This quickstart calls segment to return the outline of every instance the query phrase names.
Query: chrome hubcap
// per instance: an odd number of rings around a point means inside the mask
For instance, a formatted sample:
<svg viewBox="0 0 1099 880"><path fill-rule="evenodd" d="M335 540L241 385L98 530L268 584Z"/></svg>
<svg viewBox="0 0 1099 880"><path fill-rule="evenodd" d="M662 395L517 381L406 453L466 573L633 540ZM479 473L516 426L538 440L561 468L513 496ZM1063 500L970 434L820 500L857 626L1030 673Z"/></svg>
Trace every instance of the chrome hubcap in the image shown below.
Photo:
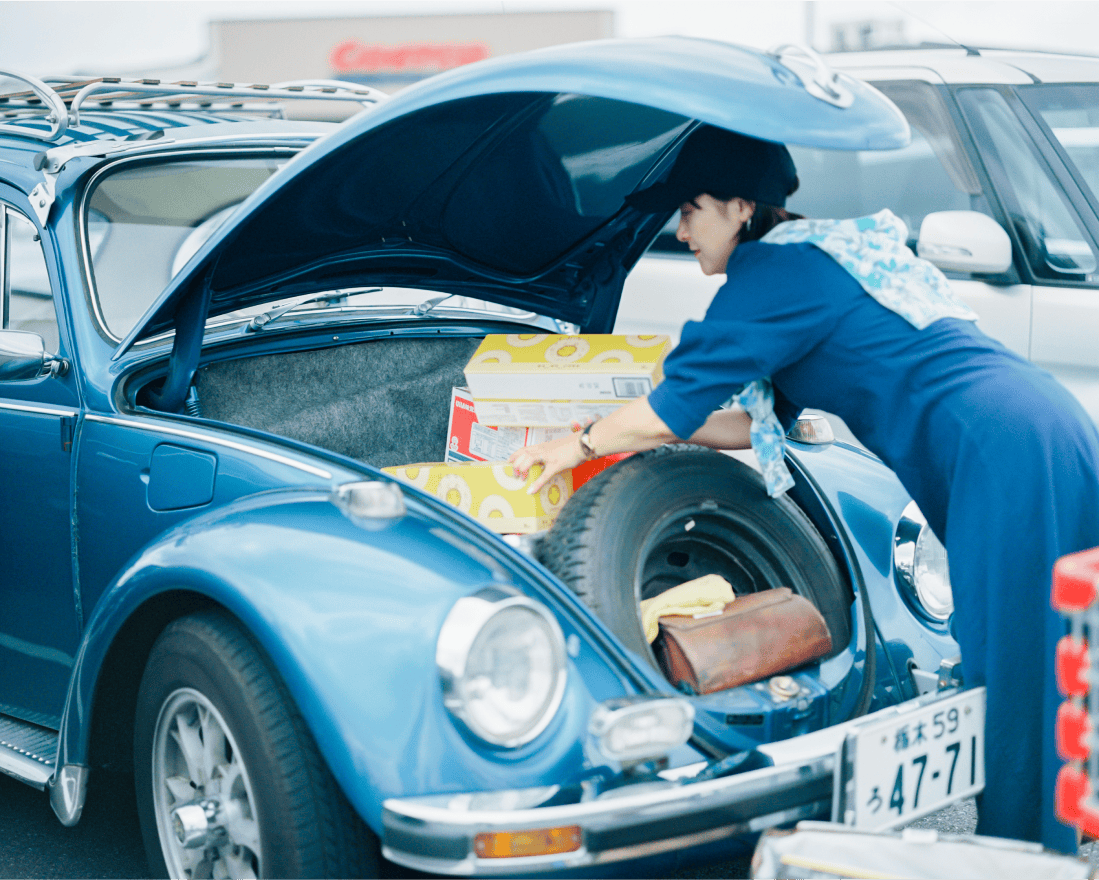
<svg viewBox="0 0 1099 880"><path fill-rule="evenodd" d="M181 689L172 693L162 708L154 732L153 769L154 799L159 835L169 876L180 878L250 878L262 876L260 833L255 813L251 783L236 744L222 716L204 695L192 689Z"/></svg>

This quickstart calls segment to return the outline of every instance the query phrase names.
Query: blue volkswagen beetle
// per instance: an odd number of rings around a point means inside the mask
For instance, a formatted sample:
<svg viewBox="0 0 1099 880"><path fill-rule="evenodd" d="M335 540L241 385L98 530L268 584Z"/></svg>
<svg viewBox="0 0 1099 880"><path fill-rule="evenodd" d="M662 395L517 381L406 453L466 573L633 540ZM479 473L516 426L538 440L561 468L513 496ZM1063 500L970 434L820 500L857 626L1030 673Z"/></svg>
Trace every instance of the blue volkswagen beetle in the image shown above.
<svg viewBox="0 0 1099 880"><path fill-rule="evenodd" d="M966 727L950 694L950 597L942 553L893 475L868 453L832 440L820 419L797 424L787 453L797 486L783 501L768 500L752 468L721 453L669 447L616 465L575 494L554 530L523 539L497 536L445 502L387 476L382 467L439 459L446 444L449 393L486 333L612 332L624 280L666 221L625 208L623 196L661 177L690 130L702 122L787 142L840 149L896 148L909 137L905 120L881 94L798 53L765 54L717 42L668 38L572 45L465 66L377 102L342 125L287 121L252 111L259 98L374 97L327 84L257 89L121 81L47 82L9 74L0 114L0 494L0 621L0 770L44 790L63 824L80 820L89 775L100 767L132 767L151 872L169 877L370 876L384 858L428 873L516 875L625 866L633 873L800 818L831 816L860 824L905 821L979 787L979 725ZM639 627L638 601L705 572L723 574L740 594L787 585L820 607L835 645L828 656L778 676L705 695L680 693L662 676ZM925 718L952 739L949 785L902 775L915 753L873 757L863 731ZM945 741L927 741L922 763L935 765Z"/></svg>

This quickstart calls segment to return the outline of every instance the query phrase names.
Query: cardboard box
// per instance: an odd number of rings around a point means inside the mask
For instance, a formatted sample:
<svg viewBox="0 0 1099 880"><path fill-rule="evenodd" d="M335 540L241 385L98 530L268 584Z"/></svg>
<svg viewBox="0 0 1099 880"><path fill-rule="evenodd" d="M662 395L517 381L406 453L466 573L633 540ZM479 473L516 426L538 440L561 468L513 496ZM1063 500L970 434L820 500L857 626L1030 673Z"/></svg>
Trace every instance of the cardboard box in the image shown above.
<svg viewBox="0 0 1099 880"><path fill-rule="evenodd" d="M481 425L477 420L472 398L468 389L456 387L452 390L450 415L448 427L448 443L444 463L457 464L474 461L503 462L519 449L572 433L571 428L540 428L496 427ZM572 470L572 487L574 491L594 476L633 453L620 453L584 462Z"/></svg>
<svg viewBox="0 0 1099 880"><path fill-rule="evenodd" d="M449 464L476 461L505 461L518 449L571 433L570 428L541 428L485 426L478 421L472 396L467 388L455 387L452 392L448 430L448 441L444 461Z"/></svg>
<svg viewBox="0 0 1099 880"><path fill-rule="evenodd" d="M465 368L466 381L474 400L479 423L488 426L567 427L571 422L603 417L630 400L646 395L662 378L662 364L671 342L666 335L613 335L493 334L487 335Z"/></svg>
<svg viewBox="0 0 1099 880"><path fill-rule="evenodd" d="M491 530L501 534L523 534L548 529L573 491L571 472L559 473L536 495L527 495L526 489L542 471L540 466L533 467L526 480L517 476L508 464L475 462L455 465L428 463L383 468L385 472L439 497L475 518Z"/></svg>

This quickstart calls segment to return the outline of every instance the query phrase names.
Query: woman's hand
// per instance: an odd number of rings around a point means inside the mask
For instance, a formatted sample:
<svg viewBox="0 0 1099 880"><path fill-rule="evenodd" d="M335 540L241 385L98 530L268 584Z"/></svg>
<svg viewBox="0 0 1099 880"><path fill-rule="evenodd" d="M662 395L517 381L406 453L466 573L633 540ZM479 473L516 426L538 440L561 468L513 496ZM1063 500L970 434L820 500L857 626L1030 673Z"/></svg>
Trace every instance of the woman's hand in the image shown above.
<svg viewBox="0 0 1099 880"><path fill-rule="evenodd" d="M617 453L648 450L674 440L675 436L657 416L648 403L647 397L635 399L593 424L587 439L596 457ZM536 493L556 474L580 464L587 459L579 442L579 435L575 434L517 451L508 460L524 479L534 464L543 463L545 470L527 491L532 494ZM574 432L582 426L573 424Z"/></svg>
<svg viewBox="0 0 1099 880"><path fill-rule="evenodd" d="M588 440L599 456L630 451L644 451L678 439L653 411L646 398L637 398L593 425ZM541 462L545 469L527 491L534 495L556 474L581 464L586 458L577 433L568 436L518 450L508 460L518 474L525 479L534 465ZM750 447L750 416L741 410L721 410L711 415L703 426L690 438L690 442L718 449L744 449ZM573 425L574 431L579 429L580 425Z"/></svg>
<svg viewBox="0 0 1099 880"><path fill-rule="evenodd" d="M513 467L517 474L525 479L534 465L541 463L545 469L527 490L528 494L535 494L558 473L575 467L585 460L585 456L580 447L578 434L572 434L529 447L523 448L512 454L508 461Z"/></svg>

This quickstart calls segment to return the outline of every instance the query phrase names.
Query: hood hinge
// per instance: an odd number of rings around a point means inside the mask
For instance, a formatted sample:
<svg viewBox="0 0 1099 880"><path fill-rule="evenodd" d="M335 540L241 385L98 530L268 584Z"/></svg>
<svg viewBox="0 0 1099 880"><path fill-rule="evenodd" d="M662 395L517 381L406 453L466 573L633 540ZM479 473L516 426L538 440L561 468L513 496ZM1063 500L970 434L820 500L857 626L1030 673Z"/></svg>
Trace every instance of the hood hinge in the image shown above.
<svg viewBox="0 0 1099 880"><path fill-rule="evenodd" d="M29 195L30 205L41 225L45 227L53 204L55 200L55 191L56 177L50 174L44 173L42 182L36 185Z"/></svg>

